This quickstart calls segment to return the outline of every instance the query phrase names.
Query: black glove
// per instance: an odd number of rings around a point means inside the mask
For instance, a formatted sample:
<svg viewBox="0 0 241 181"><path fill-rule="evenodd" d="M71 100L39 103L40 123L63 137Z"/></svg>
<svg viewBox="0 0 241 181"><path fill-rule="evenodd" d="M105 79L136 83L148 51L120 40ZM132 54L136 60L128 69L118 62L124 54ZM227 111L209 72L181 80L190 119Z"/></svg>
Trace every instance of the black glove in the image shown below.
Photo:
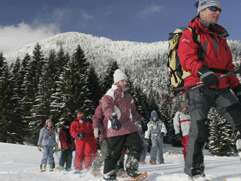
<svg viewBox="0 0 241 181"><path fill-rule="evenodd" d="M238 98L240 103L241 103L241 85L238 86L234 88L233 89L233 90L235 94Z"/></svg>
<svg viewBox="0 0 241 181"><path fill-rule="evenodd" d="M142 120L141 123L142 130L143 132L147 131L148 127L147 129L147 121L146 120Z"/></svg>
<svg viewBox="0 0 241 181"><path fill-rule="evenodd" d="M119 121L116 113L112 113L110 120L111 122L111 128L115 130L119 130L121 128L121 124L120 121Z"/></svg>
<svg viewBox="0 0 241 181"><path fill-rule="evenodd" d="M82 139L85 137L84 134L85 133L79 132L77 136L77 138L81 140Z"/></svg>
<svg viewBox="0 0 241 181"><path fill-rule="evenodd" d="M203 66L198 72L198 73L200 77L200 78L205 85L207 86L214 85L218 85L219 81L219 80L216 74L212 71L207 68L208 67Z"/></svg>

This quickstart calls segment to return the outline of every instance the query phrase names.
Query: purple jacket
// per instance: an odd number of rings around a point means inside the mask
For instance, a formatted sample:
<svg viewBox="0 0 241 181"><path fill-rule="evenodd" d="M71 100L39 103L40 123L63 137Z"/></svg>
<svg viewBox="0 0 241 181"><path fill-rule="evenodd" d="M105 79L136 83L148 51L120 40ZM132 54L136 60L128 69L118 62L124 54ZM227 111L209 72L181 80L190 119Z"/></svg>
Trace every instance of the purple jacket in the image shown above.
<svg viewBox="0 0 241 181"><path fill-rule="evenodd" d="M101 102L102 110L104 114L104 126L106 130L107 137L111 137L129 134L134 132L138 132L138 128L136 124L137 121L141 119L141 118L136 109L135 105L134 100L130 94L122 92L120 88L119 89L116 85L112 85L111 89L108 90L106 94L102 97ZM110 119L111 115L113 112L117 113L118 119L120 120L121 124L121 129L119 130L113 130L111 127Z"/></svg>

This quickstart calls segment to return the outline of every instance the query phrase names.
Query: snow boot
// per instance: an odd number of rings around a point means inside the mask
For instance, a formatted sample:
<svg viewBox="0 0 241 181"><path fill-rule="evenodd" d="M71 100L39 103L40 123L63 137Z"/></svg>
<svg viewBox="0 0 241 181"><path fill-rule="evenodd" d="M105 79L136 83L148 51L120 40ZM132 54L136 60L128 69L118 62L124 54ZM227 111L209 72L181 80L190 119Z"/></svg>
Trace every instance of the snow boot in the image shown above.
<svg viewBox="0 0 241 181"><path fill-rule="evenodd" d="M103 177L104 181L117 181L116 174L115 170L113 170L103 175Z"/></svg>
<svg viewBox="0 0 241 181"><path fill-rule="evenodd" d="M49 164L49 170L50 172L54 171L55 165L56 164Z"/></svg>
<svg viewBox="0 0 241 181"><path fill-rule="evenodd" d="M204 174L200 174L202 175L197 175L190 177L191 181L211 181L207 178L206 178Z"/></svg>
<svg viewBox="0 0 241 181"><path fill-rule="evenodd" d="M46 170L46 164L40 164L40 170L41 172L45 172Z"/></svg>

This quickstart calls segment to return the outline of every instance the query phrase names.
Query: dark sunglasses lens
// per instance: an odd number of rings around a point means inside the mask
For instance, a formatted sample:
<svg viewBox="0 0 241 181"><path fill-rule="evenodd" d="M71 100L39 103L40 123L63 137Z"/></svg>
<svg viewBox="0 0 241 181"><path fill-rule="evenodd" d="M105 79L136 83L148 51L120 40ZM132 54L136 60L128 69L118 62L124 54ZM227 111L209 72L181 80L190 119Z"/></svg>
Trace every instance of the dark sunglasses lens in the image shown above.
<svg viewBox="0 0 241 181"><path fill-rule="evenodd" d="M210 6L212 7L208 7L209 10L213 12L220 11L221 13L221 9L215 6Z"/></svg>

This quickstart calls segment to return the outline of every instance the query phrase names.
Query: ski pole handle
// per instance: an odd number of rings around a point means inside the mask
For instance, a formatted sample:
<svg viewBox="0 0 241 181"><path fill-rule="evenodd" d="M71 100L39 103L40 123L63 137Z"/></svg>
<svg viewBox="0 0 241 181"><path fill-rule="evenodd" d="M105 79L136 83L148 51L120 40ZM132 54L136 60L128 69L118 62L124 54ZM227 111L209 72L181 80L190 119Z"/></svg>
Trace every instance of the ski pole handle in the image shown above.
<svg viewBox="0 0 241 181"><path fill-rule="evenodd" d="M183 94L184 92L188 92L187 91L199 88L204 86L206 85L202 82L198 82L197 84L192 87L184 88L186 87L181 87L176 89L177 94L173 97ZM239 67L235 69L234 70L234 71L227 72L226 74L222 74L218 76L219 79L227 77L232 75L239 74L241 73L241 68Z"/></svg>

